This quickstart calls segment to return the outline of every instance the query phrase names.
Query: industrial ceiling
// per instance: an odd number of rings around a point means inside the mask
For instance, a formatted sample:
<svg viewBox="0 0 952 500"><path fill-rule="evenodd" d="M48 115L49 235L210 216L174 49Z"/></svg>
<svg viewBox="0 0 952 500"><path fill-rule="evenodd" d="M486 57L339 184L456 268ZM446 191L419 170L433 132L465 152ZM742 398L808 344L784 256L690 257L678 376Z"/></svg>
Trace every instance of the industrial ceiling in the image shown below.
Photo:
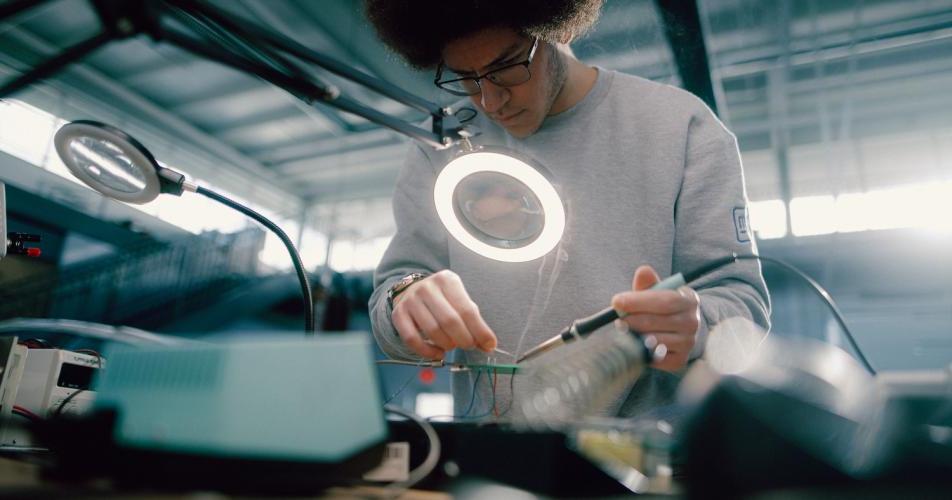
<svg viewBox="0 0 952 500"><path fill-rule="evenodd" d="M698 7L719 115L737 135L745 161L749 195L753 200L780 199L838 189L860 189L934 176L939 160L912 161L895 153L904 150L904 133L946 144L952 119L952 0L763 1L759 0L699 0ZM175 148L200 150L216 159L222 176L239 174L269 185L272 202L285 195L308 207L344 200L379 200L389 197L405 148L405 139L366 121L329 108L310 107L269 84L141 36L107 46L53 78L52 87L82 93L88 101L119 112L123 123L147 126ZM357 1L231 0L215 4L432 101L451 103L433 87L430 75L404 67L375 37ZM675 85L682 82L655 0L608 1L596 29L572 46L578 57L589 63ZM53 1L0 24L0 61L11 75L96 32L100 26L94 10L86 0ZM414 121L422 115L334 77L321 75L349 94L381 110ZM23 98L56 114L56 92L42 96L32 93ZM890 154L870 154L867 140L878 138L895 145Z"/></svg>

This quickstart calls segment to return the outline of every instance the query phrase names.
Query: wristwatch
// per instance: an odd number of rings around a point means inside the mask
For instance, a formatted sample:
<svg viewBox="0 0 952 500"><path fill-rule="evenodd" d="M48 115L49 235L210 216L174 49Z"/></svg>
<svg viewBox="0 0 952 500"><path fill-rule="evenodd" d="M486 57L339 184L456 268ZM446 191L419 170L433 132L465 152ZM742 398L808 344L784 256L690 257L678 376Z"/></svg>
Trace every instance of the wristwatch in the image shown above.
<svg viewBox="0 0 952 500"><path fill-rule="evenodd" d="M398 295L404 291L411 285L426 278L430 274L420 273L412 273L402 278L391 286L388 291L388 304L392 312L393 308L393 301Z"/></svg>

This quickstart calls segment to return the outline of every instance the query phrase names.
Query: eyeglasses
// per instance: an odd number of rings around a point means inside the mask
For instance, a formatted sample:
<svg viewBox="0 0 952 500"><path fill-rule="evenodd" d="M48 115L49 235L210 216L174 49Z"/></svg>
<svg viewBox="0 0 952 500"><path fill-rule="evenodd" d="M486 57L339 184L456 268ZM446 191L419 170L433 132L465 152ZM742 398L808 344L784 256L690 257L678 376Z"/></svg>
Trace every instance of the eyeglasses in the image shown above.
<svg viewBox="0 0 952 500"><path fill-rule="evenodd" d="M527 82L531 77L529 67L535 55L539 38L535 38L525 61L510 64L490 71L482 75L467 77L460 77L452 73L453 78L443 80L443 64L440 62L434 82L440 88L452 94L460 96L470 96L478 94L482 91L480 80L487 79L496 85L504 87L511 87Z"/></svg>

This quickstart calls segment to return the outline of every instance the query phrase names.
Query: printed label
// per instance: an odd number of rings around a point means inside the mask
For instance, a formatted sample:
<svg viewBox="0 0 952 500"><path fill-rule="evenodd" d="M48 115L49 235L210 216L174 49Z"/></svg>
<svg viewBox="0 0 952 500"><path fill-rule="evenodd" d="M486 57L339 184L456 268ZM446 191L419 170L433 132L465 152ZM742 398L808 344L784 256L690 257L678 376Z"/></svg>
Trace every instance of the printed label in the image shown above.
<svg viewBox="0 0 952 500"><path fill-rule="evenodd" d="M397 442L393 443L387 443L383 459L379 466L364 474L364 479L371 481L406 481L409 476L409 459L410 451L408 442Z"/></svg>
<svg viewBox="0 0 952 500"><path fill-rule="evenodd" d="M733 209L733 219L737 241L743 243L751 241L749 229L749 219L746 207L738 207Z"/></svg>

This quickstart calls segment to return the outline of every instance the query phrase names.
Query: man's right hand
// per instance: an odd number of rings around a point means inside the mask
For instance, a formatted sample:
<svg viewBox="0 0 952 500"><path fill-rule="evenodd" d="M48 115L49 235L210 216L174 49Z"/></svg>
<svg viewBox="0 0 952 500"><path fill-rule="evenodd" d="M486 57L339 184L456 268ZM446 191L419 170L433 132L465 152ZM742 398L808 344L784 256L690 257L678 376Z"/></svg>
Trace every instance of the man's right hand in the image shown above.
<svg viewBox="0 0 952 500"><path fill-rule="evenodd" d="M445 353L455 348L470 349L477 348L489 353L496 347L497 341L495 335L482 318L477 305L471 300L458 275L448 270L443 270L413 284L393 299L392 322L404 344L420 356L429 359L443 359Z"/></svg>

